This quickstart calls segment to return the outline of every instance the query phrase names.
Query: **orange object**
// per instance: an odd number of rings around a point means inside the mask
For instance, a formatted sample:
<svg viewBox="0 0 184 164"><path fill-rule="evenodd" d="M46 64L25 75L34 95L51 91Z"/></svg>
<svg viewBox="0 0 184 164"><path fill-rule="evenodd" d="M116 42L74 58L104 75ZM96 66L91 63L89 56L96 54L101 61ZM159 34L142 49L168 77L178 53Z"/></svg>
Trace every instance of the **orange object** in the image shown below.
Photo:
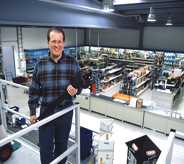
<svg viewBox="0 0 184 164"><path fill-rule="evenodd" d="M95 93L96 93L96 83L92 84L92 92Z"/></svg>
<svg viewBox="0 0 184 164"><path fill-rule="evenodd" d="M115 94L111 97L119 99L126 101L130 101L132 97L133 99L133 96L131 96L125 94L117 93Z"/></svg>
<svg viewBox="0 0 184 164"><path fill-rule="evenodd" d="M28 77L23 77L25 78L25 82L28 82Z"/></svg>

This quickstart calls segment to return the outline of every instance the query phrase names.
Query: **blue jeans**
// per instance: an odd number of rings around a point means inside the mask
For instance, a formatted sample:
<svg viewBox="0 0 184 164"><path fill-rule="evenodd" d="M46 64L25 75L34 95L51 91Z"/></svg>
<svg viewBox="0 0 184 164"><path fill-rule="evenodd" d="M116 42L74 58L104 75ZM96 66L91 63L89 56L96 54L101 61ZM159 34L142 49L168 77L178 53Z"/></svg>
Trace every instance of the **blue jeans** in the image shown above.
<svg viewBox="0 0 184 164"><path fill-rule="evenodd" d="M152 91L154 87L157 82L157 79L154 79L153 77L152 82L152 89L151 87Z"/></svg>
<svg viewBox="0 0 184 164"><path fill-rule="evenodd" d="M73 114L73 110L71 111L44 125L39 128L39 141L40 153L41 163L44 164L48 164L67 150L68 141L69 135L71 128ZM72 105L72 104L65 106L64 108L56 109L49 115L51 115L63 109ZM60 162L58 163L61 164L65 164L67 159L67 157ZM48 107L41 107L40 113L41 113Z"/></svg>

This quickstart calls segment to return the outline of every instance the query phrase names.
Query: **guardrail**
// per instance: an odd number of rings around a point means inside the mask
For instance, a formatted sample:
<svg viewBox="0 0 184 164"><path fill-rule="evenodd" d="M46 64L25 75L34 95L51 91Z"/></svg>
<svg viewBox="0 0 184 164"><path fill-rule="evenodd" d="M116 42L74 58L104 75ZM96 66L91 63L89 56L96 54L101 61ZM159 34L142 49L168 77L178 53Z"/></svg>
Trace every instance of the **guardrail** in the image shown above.
<svg viewBox="0 0 184 164"><path fill-rule="evenodd" d="M161 154L160 155L159 160L158 158L157 164L171 164L172 158L172 154L174 145L174 141L175 137L178 137L184 139L184 133L178 132L174 130L171 130L168 138L165 145L163 150Z"/></svg>
<svg viewBox="0 0 184 164"><path fill-rule="evenodd" d="M60 116L64 115L66 113L72 111L70 110L75 110L75 133L76 131L75 140L75 144L54 160L50 163L52 164L56 164L59 162L68 155L75 150L76 150L76 164L80 164L80 104L75 104L71 106L46 118L28 127L9 136L1 140L0 141L0 147L8 143L17 138L22 136L27 133L55 119ZM26 116L17 112L12 110L6 106L4 106L4 96L2 90L2 83L8 84L13 86L25 89L28 89L28 87L17 84L3 80L0 80L1 102L0 100L0 110L2 123L6 128L4 129L7 129L7 125L6 121L5 110L7 110L17 115L19 115L23 117L28 120L30 119Z"/></svg>

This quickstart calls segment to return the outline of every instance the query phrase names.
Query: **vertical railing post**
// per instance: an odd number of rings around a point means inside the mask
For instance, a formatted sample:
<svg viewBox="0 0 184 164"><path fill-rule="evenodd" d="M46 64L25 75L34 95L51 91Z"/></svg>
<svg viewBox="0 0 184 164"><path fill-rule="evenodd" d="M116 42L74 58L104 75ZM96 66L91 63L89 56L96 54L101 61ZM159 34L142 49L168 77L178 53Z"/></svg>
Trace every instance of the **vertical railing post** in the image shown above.
<svg viewBox="0 0 184 164"><path fill-rule="evenodd" d="M0 103L0 110L2 125L3 125L5 130L7 130L6 118L5 114L5 110L3 110L4 98L4 96L2 88L2 83L0 78L0 89L1 95L0 96L1 96L0 100L1 98Z"/></svg>
<svg viewBox="0 0 184 164"><path fill-rule="evenodd" d="M165 145L162 152L161 153L157 162L157 164L171 164L172 156L173 149L175 136L176 133L174 131L170 131L170 133Z"/></svg>
<svg viewBox="0 0 184 164"><path fill-rule="evenodd" d="M170 148L166 159L166 164L171 164L172 157L174 145L174 140L176 138L173 138L173 140L172 140Z"/></svg>
<svg viewBox="0 0 184 164"><path fill-rule="evenodd" d="M77 149L76 150L76 164L80 164L80 106L79 103L76 109L75 107L75 129L76 135L75 133L76 142L78 145Z"/></svg>

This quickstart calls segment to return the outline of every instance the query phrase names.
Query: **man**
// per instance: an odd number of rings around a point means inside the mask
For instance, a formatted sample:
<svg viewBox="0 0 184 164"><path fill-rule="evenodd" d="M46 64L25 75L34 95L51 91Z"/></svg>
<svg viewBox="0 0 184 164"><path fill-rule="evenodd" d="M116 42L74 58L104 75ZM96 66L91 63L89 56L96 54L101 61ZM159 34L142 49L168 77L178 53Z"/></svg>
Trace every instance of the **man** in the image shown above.
<svg viewBox="0 0 184 164"><path fill-rule="evenodd" d="M159 79L161 75L162 77L163 71L162 66L160 66L159 69L158 74L159 72Z"/></svg>
<svg viewBox="0 0 184 164"><path fill-rule="evenodd" d="M152 91L156 82L157 84L158 77L159 75L156 67L155 69L152 73L152 89L151 87Z"/></svg>
<svg viewBox="0 0 184 164"><path fill-rule="evenodd" d="M71 106L76 94L80 94L82 89L77 89L73 88L71 84L74 82L75 75L80 68L77 62L73 57L65 55L63 50L65 43L65 36L64 31L58 27L54 27L49 29L47 35L47 43L50 50L48 56L40 59L35 66L29 89L29 100L28 102L30 110L30 121L33 125L36 119L36 108L39 100L41 103L40 113L41 115L54 100L55 100L63 93L67 90L67 91L71 96L70 98L66 99L58 105L50 115L51 115L67 107ZM72 122L73 112L72 111L44 125L39 128L39 141L41 164L48 164L60 155L67 149L67 145ZM66 163L66 158L59 163L64 164ZM55 140L55 145L53 144ZM54 150L54 155L52 154Z"/></svg>

